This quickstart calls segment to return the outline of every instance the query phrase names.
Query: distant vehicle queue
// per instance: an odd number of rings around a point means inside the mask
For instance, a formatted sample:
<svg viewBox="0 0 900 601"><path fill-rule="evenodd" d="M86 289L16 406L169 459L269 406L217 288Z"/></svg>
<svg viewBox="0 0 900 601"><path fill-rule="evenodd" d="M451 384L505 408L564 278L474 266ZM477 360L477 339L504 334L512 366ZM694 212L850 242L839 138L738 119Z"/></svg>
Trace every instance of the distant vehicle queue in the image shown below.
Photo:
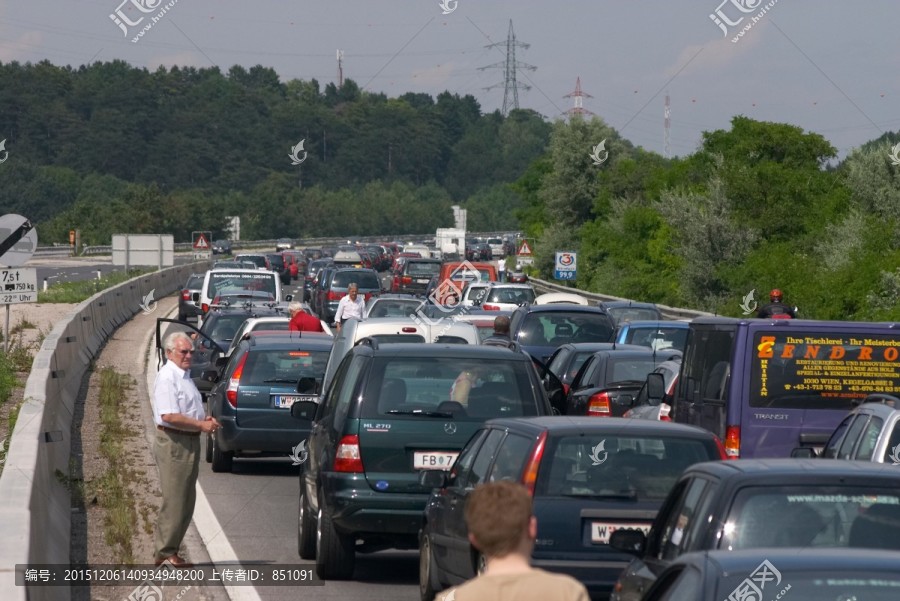
<svg viewBox="0 0 900 601"><path fill-rule="evenodd" d="M159 319L156 342L163 358L162 325L175 322L190 332L195 348L190 374L221 427L205 436L206 460L215 472L230 472L234 463L262 456L309 457L299 470L298 551L324 579L352 579L356 553L388 548L420 549L420 597L425 601L479 573L485 558L470 541L459 509L474 486L503 479L520 483L534 499L538 525L532 558L536 566L576 577L595 599L651 599L670 589L667 574L693 564L675 561L683 551L724 549L716 540L739 541L726 549L804 546L870 547L861 516L878 507L876 522L900 526L900 473L886 469L900 460L900 386L900 334L894 324L801 320L776 289L759 317L667 320L653 303L625 301L593 303L577 293L538 293L523 273L514 284L503 257L516 249L507 239L461 240L454 230L446 230L441 249L392 243L301 249L290 239L279 239L277 253L247 253L217 262L204 274L192 274L179 295L178 320ZM718 531L732 505L726 487L710 485L716 478L767 487L775 468L783 477L774 500L838 528L826 536L811 522L809 536L781 537L739 525L740 531ZM850 509L809 501L855 471L851 460L873 463L870 487L860 480ZM821 455L823 479L797 477L810 471L792 456L815 462ZM877 545L900 558L900 538L881 536ZM737 460L736 473L704 463ZM780 459L770 470L753 462ZM296 295L281 290L295 281ZM756 515L748 504L739 515Z"/></svg>

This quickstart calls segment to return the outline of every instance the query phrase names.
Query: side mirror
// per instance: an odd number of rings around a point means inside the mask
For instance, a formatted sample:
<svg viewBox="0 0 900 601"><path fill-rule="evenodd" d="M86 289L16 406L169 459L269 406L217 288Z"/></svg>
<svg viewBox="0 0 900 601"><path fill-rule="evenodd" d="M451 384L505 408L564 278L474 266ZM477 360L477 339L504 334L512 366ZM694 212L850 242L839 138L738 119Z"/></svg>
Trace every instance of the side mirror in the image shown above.
<svg viewBox="0 0 900 601"><path fill-rule="evenodd" d="M293 299L293 294L288 294L284 296L286 302L291 302Z"/></svg>
<svg viewBox="0 0 900 601"><path fill-rule="evenodd" d="M663 375L658 373L650 373L647 377L648 404L652 406L658 406L663 401L665 394L665 384Z"/></svg>
<svg viewBox="0 0 900 601"><path fill-rule="evenodd" d="M216 370L207 370L202 373L201 378L202 380L212 382L216 382L219 376L219 372Z"/></svg>
<svg viewBox="0 0 900 601"><path fill-rule="evenodd" d="M221 355L216 358L214 363L217 368L221 368L222 367L227 363L228 359L228 357L223 356L225 355Z"/></svg>
<svg viewBox="0 0 900 601"><path fill-rule="evenodd" d="M291 405L291 416L297 419L310 421L314 421L316 413L319 407L318 403L311 401L297 401Z"/></svg>
<svg viewBox="0 0 900 601"><path fill-rule="evenodd" d="M297 388L296 389L299 394L309 395L318 394L319 383L315 377L301 377L298 382Z"/></svg>
<svg viewBox="0 0 900 601"><path fill-rule="evenodd" d="M634 555L642 555L646 544L646 536L641 530L627 529L617 530L610 535L609 546L617 550Z"/></svg>
<svg viewBox="0 0 900 601"><path fill-rule="evenodd" d="M810 459L818 457L818 456L814 448L808 447L793 448L790 455L791 458L797 458Z"/></svg>
<svg viewBox="0 0 900 601"><path fill-rule="evenodd" d="M449 477L449 472L441 470L423 470L419 475L418 481L421 486L430 489L437 489L446 487Z"/></svg>

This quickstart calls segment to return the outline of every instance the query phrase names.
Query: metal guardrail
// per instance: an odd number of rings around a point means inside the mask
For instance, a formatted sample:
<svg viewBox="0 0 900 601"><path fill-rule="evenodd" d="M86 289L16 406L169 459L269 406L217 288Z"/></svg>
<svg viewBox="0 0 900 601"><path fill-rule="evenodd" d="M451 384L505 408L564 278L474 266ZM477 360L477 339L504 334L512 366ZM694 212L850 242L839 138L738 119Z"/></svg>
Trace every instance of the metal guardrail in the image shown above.
<svg viewBox="0 0 900 601"><path fill-rule="evenodd" d="M609 295L599 294L557 284L547 281L535 278L529 278L529 280L538 292L542 293L549 292L562 292L578 294L586 298L590 301L626 301L634 299L626 299ZM656 304L660 311L666 319L681 320L689 320L697 317L714 315L711 313L681 308L677 308Z"/></svg>

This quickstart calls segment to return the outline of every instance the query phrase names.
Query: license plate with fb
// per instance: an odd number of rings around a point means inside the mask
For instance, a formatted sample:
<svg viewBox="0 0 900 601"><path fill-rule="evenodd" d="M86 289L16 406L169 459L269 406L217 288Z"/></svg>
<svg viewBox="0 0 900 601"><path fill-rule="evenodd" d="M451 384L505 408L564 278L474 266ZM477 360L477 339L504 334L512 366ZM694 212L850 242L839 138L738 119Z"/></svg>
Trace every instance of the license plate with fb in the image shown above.
<svg viewBox="0 0 900 601"><path fill-rule="evenodd" d="M608 544L610 535L617 530L641 530L646 536L649 532L651 524L648 522L622 523L591 522L591 543Z"/></svg>
<svg viewBox="0 0 900 601"><path fill-rule="evenodd" d="M430 451L416 451L414 454L414 469L423 470L449 470L459 454L458 452Z"/></svg>
<svg viewBox="0 0 900 601"><path fill-rule="evenodd" d="M290 408L295 402L306 401L317 401L316 397L312 396L296 395L272 395L275 408Z"/></svg>

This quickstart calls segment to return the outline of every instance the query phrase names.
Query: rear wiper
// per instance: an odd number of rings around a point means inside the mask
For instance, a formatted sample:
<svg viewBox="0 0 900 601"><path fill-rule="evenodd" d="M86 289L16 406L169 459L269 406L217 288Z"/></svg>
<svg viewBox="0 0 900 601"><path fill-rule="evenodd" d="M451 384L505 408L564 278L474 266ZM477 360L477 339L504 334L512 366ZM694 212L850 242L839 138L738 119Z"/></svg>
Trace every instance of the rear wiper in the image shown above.
<svg viewBox="0 0 900 601"><path fill-rule="evenodd" d="M272 379L267 379L262 382L267 383L290 383L295 384L300 381L296 379L276 378L270 378Z"/></svg>
<svg viewBox="0 0 900 601"><path fill-rule="evenodd" d="M398 415L410 415L445 418L451 418L454 416L449 412L429 411L417 409L415 410L402 410L394 409L386 412L387 414Z"/></svg>

